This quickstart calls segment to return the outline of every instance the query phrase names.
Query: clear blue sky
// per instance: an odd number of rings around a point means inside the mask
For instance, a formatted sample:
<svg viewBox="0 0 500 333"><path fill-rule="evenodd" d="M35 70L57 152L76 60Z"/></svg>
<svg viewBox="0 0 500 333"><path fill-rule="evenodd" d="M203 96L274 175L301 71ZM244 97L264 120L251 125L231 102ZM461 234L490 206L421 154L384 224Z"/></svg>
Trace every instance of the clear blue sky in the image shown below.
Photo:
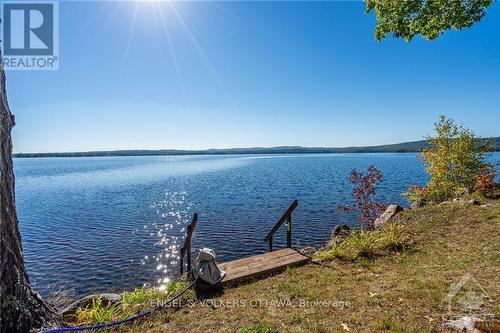
<svg viewBox="0 0 500 333"><path fill-rule="evenodd" d="M50 72L7 72L8 99L18 122L14 130L15 152L36 152L171 148L188 149L286 145L325 146L371 145L417 140L430 133L439 114L450 116L470 127L480 136L500 136L500 4L493 4L481 22L461 32L449 31L432 43L419 37L410 43L390 38L378 43L373 36L375 15L365 15L363 2L252 2L181 2L169 2L60 2L60 70Z"/></svg>

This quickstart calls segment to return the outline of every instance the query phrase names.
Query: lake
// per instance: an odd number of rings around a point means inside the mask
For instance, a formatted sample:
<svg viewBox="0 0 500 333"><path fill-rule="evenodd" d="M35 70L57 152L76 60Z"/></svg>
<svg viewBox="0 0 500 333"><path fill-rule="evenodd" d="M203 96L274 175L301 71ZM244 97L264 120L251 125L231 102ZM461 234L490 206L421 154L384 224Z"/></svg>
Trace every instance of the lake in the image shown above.
<svg viewBox="0 0 500 333"><path fill-rule="evenodd" d="M295 198L300 202L294 214L293 246L317 246L329 238L330 232L337 224L343 223L354 226L358 224L355 215L339 211L338 205L352 202L351 187L347 179L352 168L363 171L372 163L384 173L384 180L378 188L379 199L389 203L397 203L407 207L408 201L400 195L411 185L424 185L428 178L416 153L383 154L254 155L45 158L15 159L16 199L26 263L32 283L42 295L47 296L61 288L66 288L75 298L90 293L159 285L178 276L178 251L193 213L199 212L199 221L193 238L193 248L208 247L215 249L219 261L231 260L267 251L266 235ZM275 248L285 247L285 228L281 227L274 240ZM490 159L500 161L500 154L495 152Z"/></svg>

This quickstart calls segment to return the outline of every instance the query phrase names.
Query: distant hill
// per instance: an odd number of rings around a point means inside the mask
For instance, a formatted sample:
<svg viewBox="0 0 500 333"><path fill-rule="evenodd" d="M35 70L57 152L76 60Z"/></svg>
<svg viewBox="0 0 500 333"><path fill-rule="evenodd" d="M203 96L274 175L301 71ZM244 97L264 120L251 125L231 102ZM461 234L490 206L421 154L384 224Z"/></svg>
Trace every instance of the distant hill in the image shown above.
<svg viewBox="0 0 500 333"><path fill-rule="evenodd" d="M105 151L73 152L49 153L17 153L13 156L18 158L35 157L80 157L103 156L139 156L162 155L216 155L239 154L297 154L320 153L384 153L407 152L418 152L427 147L428 145L426 140L415 141L385 145L357 147L313 147L291 146L285 146L265 148L266 147L240 148L218 149L196 150L176 150L172 149L152 150L127 150ZM500 137L496 137L489 139L480 139L481 141L490 140L494 140L496 151L500 151Z"/></svg>

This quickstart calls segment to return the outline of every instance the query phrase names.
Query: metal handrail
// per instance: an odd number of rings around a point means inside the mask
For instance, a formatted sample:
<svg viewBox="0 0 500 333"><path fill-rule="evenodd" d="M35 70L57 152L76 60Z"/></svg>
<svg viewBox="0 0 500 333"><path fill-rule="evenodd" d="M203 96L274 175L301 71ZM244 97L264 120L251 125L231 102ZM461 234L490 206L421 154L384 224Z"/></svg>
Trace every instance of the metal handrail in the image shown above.
<svg viewBox="0 0 500 333"><path fill-rule="evenodd" d="M294 199L294 201L268 234L264 240L268 242L269 242L269 252L272 252L273 246L273 236L280 227L286 220L287 222L287 248L291 248L292 217L292 213L298 205L298 201Z"/></svg>

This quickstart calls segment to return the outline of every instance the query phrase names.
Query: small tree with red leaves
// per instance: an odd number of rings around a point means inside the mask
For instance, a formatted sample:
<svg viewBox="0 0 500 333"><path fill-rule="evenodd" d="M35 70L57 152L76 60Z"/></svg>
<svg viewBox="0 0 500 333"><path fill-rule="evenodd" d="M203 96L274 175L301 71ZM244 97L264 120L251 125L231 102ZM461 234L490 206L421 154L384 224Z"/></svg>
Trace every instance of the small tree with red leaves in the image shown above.
<svg viewBox="0 0 500 333"><path fill-rule="evenodd" d="M474 191L486 197L492 197L495 192L495 184L494 180L497 174L492 165L488 164L484 164L479 170L477 176L476 174Z"/></svg>
<svg viewBox="0 0 500 333"><path fill-rule="evenodd" d="M373 229L374 225L374 222L378 216L384 212L387 207L386 203L379 203L375 201L376 189L377 183L381 181L383 177L382 172L374 166L370 165L366 173L360 172L353 170L349 178L350 183L355 186L352 192L354 199L354 205L340 205L339 208L344 211L359 211L358 220L364 223L364 226L368 229Z"/></svg>

